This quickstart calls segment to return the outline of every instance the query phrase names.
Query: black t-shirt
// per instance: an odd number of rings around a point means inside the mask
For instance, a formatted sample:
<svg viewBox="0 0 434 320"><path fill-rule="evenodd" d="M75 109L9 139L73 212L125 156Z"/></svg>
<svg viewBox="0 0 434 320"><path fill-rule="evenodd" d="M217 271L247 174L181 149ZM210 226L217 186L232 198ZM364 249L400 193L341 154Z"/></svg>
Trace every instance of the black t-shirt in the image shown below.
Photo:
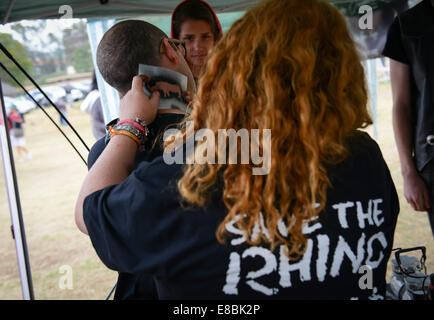
<svg viewBox="0 0 434 320"><path fill-rule="evenodd" d="M405 64L409 67L409 78L408 84L410 91L411 116L409 118L409 124L412 128L412 150L414 154L414 160L418 171L422 171L425 166L434 158L434 149L427 142L427 137L434 132L434 95L434 82L433 78L434 70L433 55L434 45L434 7L431 3L431 0L425 0L397 16L389 29L387 41L383 53L387 57Z"/></svg>
<svg viewBox="0 0 434 320"><path fill-rule="evenodd" d="M383 50L383 55L390 58L405 64L410 64L410 61L405 50L402 42L400 25L398 17L396 17L389 29L385 46ZM430 0L424 0L424 2L419 5L424 5L426 10L430 13L434 22L434 7L431 5Z"/></svg>
<svg viewBox="0 0 434 320"><path fill-rule="evenodd" d="M396 191L388 169L377 144L365 133L359 133L347 141L351 154L343 163L327 169L332 186L328 191L326 207L316 220L306 222L303 230L308 240L306 252L299 261L288 261L280 246L272 252L267 245L251 246L247 244L241 231L237 229L233 222L227 224L226 228L231 236L225 245L218 243L215 236L216 229L227 212L217 192L205 209L181 207L176 182L183 173L182 164L167 165L161 156L149 163L143 162L124 182L96 191L84 200L84 219L89 235L99 257L109 268L132 274L149 274L154 276L160 299L358 299L379 298L385 294L385 276L387 263L390 256L399 207ZM369 275L363 265L369 265L372 271ZM285 237L285 227L278 231Z"/></svg>
<svg viewBox="0 0 434 320"><path fill-rule="evenodd" d="M158 299L158 293L152 276L144 274L133 274L120 272L118 277L114 299L117 300L135 300L139 299L148 300ZM156 157L162 154L162 139L165 130L175 126L183 120L184 115L180 114L164 113L166 114L158 114L156 118L149 127L149 137L148 142L143 152L138 152L135 161L135 168L143 161L151 161ZM90 169L104 150L105 147L109 140L108 134L96 142L91 149L88 158L88 168ZM109 123L112 125L118 121L117 119Z"/></svg>
<svg viewBox="0 0 434 320"><path fill-rule="evenodd" d="M392 59L400 62L406 64L410 64L410 62L405 51L402 41L399 21L397 16L389 29L385 46L383 50L383 55Z"/></svg>

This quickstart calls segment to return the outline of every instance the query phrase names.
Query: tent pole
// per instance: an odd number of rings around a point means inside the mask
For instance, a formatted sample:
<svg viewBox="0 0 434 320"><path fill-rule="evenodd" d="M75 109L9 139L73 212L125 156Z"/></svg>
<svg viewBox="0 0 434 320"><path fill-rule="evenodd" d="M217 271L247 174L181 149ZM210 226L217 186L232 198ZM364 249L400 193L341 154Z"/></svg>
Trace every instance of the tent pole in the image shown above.
<svg viewBox="0 0 434 320"><path fill-rule="evenodd" d="M1 80L0 81L0 102L2 112L0 116L1 123L0 128L0 141L6 187L8 195L9 205L11 217L13 237L15 241L18 264L22 288L23 298L26 300L34 300L33 286L32 281L30 263L26 239L20 200L19 195L16 171L14 166L13 153L11 146L7 117L6 108L4 101Z"/></svg>
<svg viewBox="0 0 434 320"><path fill-rule="evenodd" d="M9 4L2 22L3 25L7 23L14 4L15 0L10 0Z"/></svg>
<svg viewBox="0 0 434 320"><path fill-rule="evenodd" d="M133 8L147 10L152 10L159 11L161 15L162 14L170 14L172 11L172 9L165 7L155 6L143 5L134 3L130 3L122 1L114 0L110 0L106 5L112 6L114 7L118 6L120 7Z"/></svg>
<svg viewBox="0 0 434 320"><path fill-rule="evenodd" d="M378 128L377 109L377 75L376 64L377 60L375 59L369 59L368 62L369 84L371 111L373 116L374 128L374 139L378 141L378 133L377 126Z"/></svg>
<svg viewBox="0 0 434 320"><path fill-rule="evenodd" d="M101 101L105 124L116 118L119 117L119 96L116 90L105 82L97 67L94 67L95 73L97 80L98 85L98 89L100 93ZM87 29L90 47L94 66L97 66L96 59L96 51L99 43L105 32L115 23L115 19L92 19L87 21Z"/></svg>

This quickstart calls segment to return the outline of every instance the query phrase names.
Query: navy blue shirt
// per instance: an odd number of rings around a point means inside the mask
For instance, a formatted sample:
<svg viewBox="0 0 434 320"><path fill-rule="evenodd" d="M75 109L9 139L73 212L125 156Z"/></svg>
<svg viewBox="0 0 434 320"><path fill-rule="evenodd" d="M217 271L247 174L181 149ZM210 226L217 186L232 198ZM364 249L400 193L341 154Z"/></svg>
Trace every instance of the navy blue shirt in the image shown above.
<svg viewBox="0 0 434 320"><path fill-rule="evenodd" d="M118 277L114 299L117 300L154 300L158 298L158 293L152 276L143 274L133 274L120 272ZM149 132L148 142L145 147L144 151L137 153L135 161L135 168L143 161L150 161L163 153L162 142L164 131L175 126L183 120L184 115L180 114L165 113L163 114L158 114L156 118L148 128ZM109 140L109 135L107 132L106 136L98 140L91 149L88 158L88 168L90 169L104 150ZM117 119L108 124L108 126L113 125L119 121Z"/></svg>
<svg viewBox="0 0 434 320"><path fill-rule="evenodd" d="M303 231L308 240L305 254L297 261L289 261L280 245L272 252L267 244L252 247L246 243L243 233L237 229L233 221L225 225L230 237L224 245L216 240L215 232L227 212L221 200L220 190L215 190L207 207L203 209L182 207L176 183L183 173L183 167L179 164L167 165L161 156L150 162L142 162L122 184L109 186L90 195L84 201L84 220L92 243L102 261L111 269L132 274L148 274L154 277L160 299L366 299L382 298L385 293L385 274L393 243L393 237L399 209L398 197L388 169L377 144L366 134L360 132L348 140L350 155L343 163L327 168L332 187L328 190L326 207L316 220L306 221ZM372 285L361 285L365 264L371 268ZM279 231L282 236L287 236L283 227Z"/></svg>

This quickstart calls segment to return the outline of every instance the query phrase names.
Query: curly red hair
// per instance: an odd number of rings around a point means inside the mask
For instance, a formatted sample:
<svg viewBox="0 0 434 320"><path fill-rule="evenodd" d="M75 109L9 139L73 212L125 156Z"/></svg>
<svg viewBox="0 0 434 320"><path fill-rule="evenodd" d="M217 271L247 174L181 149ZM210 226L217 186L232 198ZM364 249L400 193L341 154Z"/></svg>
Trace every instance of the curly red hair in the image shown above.
<svg viewBox="0 0 434 320"><path fill-rule="evenodd" d="M367 94L364 71L354 43L347 28L344 18L337 9L325 1L317 0L269 0L261 3L246 13L240 20L236 21L212 52L199 86L192 113L189 119L194 121L194 129L209 128L217 135L218 129L271 129L271 161L269 175L252 175L253 164L196 164L186 165L184 174L178 183L180 193L187 202L199 206L206 206L210 191L219 179L223 180L222 198L228 210L227 215L216 231L217 239L223 243L227 234L225 225L240 215L244 218L237 220L237 227L244 231L246 240L249 244L269 243L272 248L281 243L286 244L288 256L300 256L305 250L306 239L302 232L303 221L317 216L324 207L329 180L324 164L343 162L347 154L343 141L357 129L365 127L372 123L367 107ZM254 224L266 226L270 239L261 231L256 239L252 239ZM281 218L287 227L289 237L283 237L278 231L277 225ZM261 224L261 212L265 220ZM260 145L262 151L268 146ZM219 150L216 144L216 159Z"/></svg>

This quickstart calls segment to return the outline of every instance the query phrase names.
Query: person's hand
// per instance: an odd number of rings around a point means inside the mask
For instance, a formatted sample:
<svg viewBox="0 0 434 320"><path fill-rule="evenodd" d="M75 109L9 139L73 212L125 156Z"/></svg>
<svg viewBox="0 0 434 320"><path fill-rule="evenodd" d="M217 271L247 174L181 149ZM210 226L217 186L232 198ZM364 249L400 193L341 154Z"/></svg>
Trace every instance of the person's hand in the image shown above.
<svg viewBox="0 0 434 320"><path fill-rule="evenodd" d="M139 76L135 76L133 79L131 88L121 100L120 103L120 120L132 119L133 120L137 117L148 124L152 123L155 118L157 114L157 109L159 102L160 97L159 92L155 91L149 99L144 92L143 87L143 79Z"/></svg>
<svg viewBox="0 0 434 320"><path fill-rule="evenodd" d="M430 208L430 203L428 191L426 186L424 182L420 176L416 171L412 171L404 176L404 195L408 203L412 206L414 210L419 211L428 211Z"/></svg>

